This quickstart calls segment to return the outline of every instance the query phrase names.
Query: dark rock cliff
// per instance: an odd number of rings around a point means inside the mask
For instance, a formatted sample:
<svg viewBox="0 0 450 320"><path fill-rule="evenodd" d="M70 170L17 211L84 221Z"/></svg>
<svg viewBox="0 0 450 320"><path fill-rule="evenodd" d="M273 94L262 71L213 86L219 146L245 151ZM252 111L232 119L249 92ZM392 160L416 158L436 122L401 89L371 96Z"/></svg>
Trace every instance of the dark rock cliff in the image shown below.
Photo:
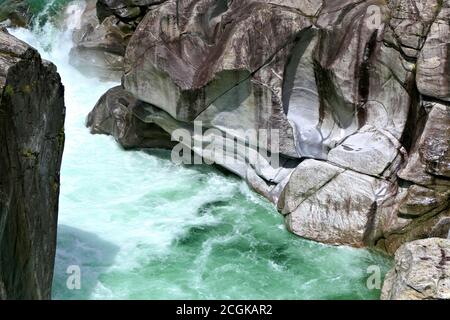
<svg viewBox="0 0 450 320"><path fill-rule="evenodd" d="M5 31L0 31L0 209L0 299L50 299L56 244L57 221L59 192L59 175L64 143L64 120L65 116L64 89L54 65L41 59L37 51L10 35Z"/></svg>

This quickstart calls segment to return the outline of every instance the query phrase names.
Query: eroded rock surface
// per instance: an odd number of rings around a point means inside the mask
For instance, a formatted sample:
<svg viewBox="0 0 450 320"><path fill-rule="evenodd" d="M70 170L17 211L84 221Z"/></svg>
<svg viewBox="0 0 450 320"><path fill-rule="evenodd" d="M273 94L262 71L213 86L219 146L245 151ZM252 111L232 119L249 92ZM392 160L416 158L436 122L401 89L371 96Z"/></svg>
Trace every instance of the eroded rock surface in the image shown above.
<svg viewBox="0 0 450 320"><path fill-rule="evenodd" d="M119 80L124 70L123 58L127 44L130 38L133 29L126 24L121 22L116 16L110 16L104 19L100 22L97 16L95 1L91 0L86 2L86 6L80 24L72 36L75 44L70 53L70 63L89 76L101 77L107 80Z"/></svg>
<svg viewBox="0 0 450 320"><path fill-rule="evenodd" d="M450 106L443 103L423 103L424 112L423 119L424 124L417 137L402 168L397 174L399 180L397 189L394 197L386 200L382 205L377 216L376 228L379 245L390 253L394 253L399 246L408 241L432 236L437 228L444 228L440 236L446 236L450 227L449 223L441 225L450 214L449 206L450 188L449 172L450 160L449 156L450 136Z"/></svg>
<svg viewBox="0 0 450 320"><path fill-rule="evenodd" d="M426 96L440 99L446 101L450 101L450 65L449 61L450 41L450 2L444 0L440 5L438 13L436 18L433 22L428 32L425 43L420 53L417 65L417 83L420 93Z"/></svg>
<svg viewBox="0 0 450 320"><path fill-rule="evenodd" d="M435 238L428 238L430 239L419 240L405 244L395 253L395 267L386 275L381 298L387 300L411 300L450 299L450 240Z"/></svg>
<svg viewBox="0 0 450 320"><path fill-rule="evenodd" d="M120 145L126 148L170 148L174 146L168 133L155 124L146 123L133 115L132 110L140 107L139 105L144 103L137 100L129 93L119 86L111 89L101 97L99 101L87 118L87 126L91 128L91 133L96 134L105 134L112 135Z"/></svg>
<svg viewBox="0 0 450 320"><path fill-rule="evenodd" d="M449 226L449 157L450 128L448 90L449 40L449 1L423 0L364 1L348 0L298 1L258 0L228 1L224 0L97 1L97 14L102 22L112 17L125 23L137 25L126 45L122 89L144 104L132 109L133 115L144 122L158 126L171 135L180 127L188 131L193 142L201 139L193 124L199 121L218 145L233 137L240 141L246 140L245 129L279 131L278 139L269 139L265 150L280 155L280 166L275 168L250 143L244 151L236 149L238 163L221 165L244 178L258 191L276 204L284 216L289 229L300 236L328 243L358 246L375 246L393 254L404 242L432 236L444 236ZM205 144L188 143L195 154L214 161L218 156L204 153Z"/></svg>
<svg viewBox="0 0 450 320"><path fill-rule="evenodd" d="M41 59L37 51L10 35L5 31L0 31L0 208L0 299L50 299L56 243L56 236L59 190L59 175L64 142L64 89L54 65Z"/></svg>

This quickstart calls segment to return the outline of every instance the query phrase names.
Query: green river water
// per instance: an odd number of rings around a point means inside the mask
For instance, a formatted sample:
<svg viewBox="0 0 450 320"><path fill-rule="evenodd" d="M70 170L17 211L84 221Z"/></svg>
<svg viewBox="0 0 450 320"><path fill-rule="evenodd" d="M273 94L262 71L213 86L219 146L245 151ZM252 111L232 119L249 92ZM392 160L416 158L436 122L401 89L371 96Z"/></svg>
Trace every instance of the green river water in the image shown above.
<svg viewBox="0 0 450 320"><path fill-rule="evenodd" d="M68 64L68 54L72 45L71 31L78 25L84 2L70 2L68 8L60 4L70 1L30 1L38 21L32 30L12 29L12 33L37 48L43 56L57 65L66 89L67 118L66 123L66 146L63 160L57 252L53 290L53 299L379 299L380 290L371 290L366 286L369 266L379 266L383 275L391 265L390 259L367 250L327 246L298 238L285 229L282 218L271 203L254 193L240 180L207 166L184 167L171 163L168 152L155 150L149 151L123 151L111 137L90 135L84 125L86 116L101 95L115 84L85 77ZM81 290L71 290L67 287L68 267L79 266L81 273ZM65 11L66 15L64 26L54 26L46 17Z"/></svg>

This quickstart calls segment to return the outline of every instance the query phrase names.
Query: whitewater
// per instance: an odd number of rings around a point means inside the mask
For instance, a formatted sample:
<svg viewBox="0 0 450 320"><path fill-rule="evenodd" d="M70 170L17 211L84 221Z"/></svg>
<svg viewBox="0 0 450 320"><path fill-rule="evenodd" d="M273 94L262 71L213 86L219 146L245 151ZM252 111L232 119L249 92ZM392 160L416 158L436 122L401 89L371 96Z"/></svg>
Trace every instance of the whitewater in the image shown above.
<svg viewBox="0 0 450 320"><path fill-rule="evenodd" d="M379 299L380 289L369 289L367 282L374 266L380 268L382 275L390 268L390 260L374 252L343 247L331 247L298 238L285 229L282 218L272 204L250 190L245 183L237 178L207 166L180 166L170 162L170 152L159 150L125 151L110 137L90 134L85 125L85 118L102 94L119 83L86 77L69 64L69 53L72 46L72 31L79 26L84 6L83 2L72 2L64 10L64 23L57 23L58 19L50 19L42 24L36 23L32 30L17 28L8 31L38 49L44 59L52 61L57 67L65 87L65 97L67 112L65 129L66 141L61 174L61 188L57 250L53 288L53 299ZM81 288L72 290L67 284L70 266L78 266L81 272ZM48 5L36 19L42 19L48 12Z"/></svg>

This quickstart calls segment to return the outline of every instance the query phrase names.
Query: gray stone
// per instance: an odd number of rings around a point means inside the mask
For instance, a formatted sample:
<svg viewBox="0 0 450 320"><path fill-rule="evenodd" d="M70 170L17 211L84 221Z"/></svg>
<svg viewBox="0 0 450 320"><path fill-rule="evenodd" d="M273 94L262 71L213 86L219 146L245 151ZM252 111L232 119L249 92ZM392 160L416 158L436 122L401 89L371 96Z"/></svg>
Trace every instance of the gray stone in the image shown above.
<svg viewBox="0 0 450 320"><path fill-rule="evenodd" d="M450 62L450 1L443 1L438 16L431 26L427 36L426 41L420 53L417 65L417 85L421 94L446 101L450 101L450 74L449 70Z"/></svg>
<svg viewBox="0 0 450 320"><path fill-rule="evenodd" d="M371 230L373 219L377 213L377 207L382 201L390 196L389 192L390 184L386 181L333 166L324 162L313 160L306 160L296 168L280 198L278 207L286 214L286 222L289 229L299 236L329 244L338 245L344 244L359 247L365 246L366 236Z"/></svg>
<svg viewBox="0 0 450 320"><path fill-rule="evenodd" d="M88 116L86 125L91 129L91 133L112 135L120 145L126 149L139 148L158 148L171 149L174 145L169 134L156 125L151 123L146 123L132 114L132 109L139 107L135 105L142 103L138 101L119 86L111 89L102 96L94 108Z"/></svg>
<svg viewBox="0 0 450 320"><path fill-rule="evenodd" d="M419 300L442 299L450 299L450 240L435 238L428 238L430 239L419 240L405 244L395 253L395 266L386 276L382 291L381 299L386 300Z"/></svg>

